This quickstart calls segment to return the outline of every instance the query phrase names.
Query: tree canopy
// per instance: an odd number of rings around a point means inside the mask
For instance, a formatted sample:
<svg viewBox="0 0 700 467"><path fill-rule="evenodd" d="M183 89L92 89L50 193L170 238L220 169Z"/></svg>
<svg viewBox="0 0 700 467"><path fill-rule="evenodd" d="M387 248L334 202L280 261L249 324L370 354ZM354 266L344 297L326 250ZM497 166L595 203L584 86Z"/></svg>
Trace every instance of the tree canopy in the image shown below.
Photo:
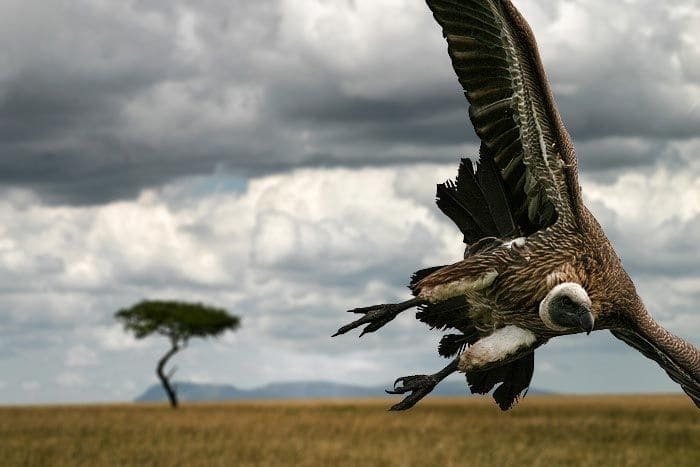
<svg viewBox="0 0 700 467"><path fill-rule="evenodd" d="M192 337L215 337L228 330L236 330L240 324L239 317L230 315L226 310L201 304L176 301L163 301L147 300L139 303L129 308L118 311L114 316L123 323L125 329L134 333L135 337L140 339L155 333L169 338L175 342L185 342Z"/></svg>

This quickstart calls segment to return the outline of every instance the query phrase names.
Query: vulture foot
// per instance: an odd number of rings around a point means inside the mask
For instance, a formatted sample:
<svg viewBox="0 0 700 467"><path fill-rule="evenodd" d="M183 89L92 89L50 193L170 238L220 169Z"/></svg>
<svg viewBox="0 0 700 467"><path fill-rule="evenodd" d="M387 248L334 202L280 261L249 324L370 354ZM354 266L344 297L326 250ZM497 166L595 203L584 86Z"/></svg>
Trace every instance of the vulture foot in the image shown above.
<svg viewBox="0 0 700 467"><path fill-rule="evenodd" d="M403 394L410 392L402 401L394 405L389 409L392 411L400 411L409 409L433 390L440 380L434 375L414 375L399 378L395 381L393 390L385 390L390 394Z"/></svg>
<svg viewBox="0 0 700 467"><path fill-rule="evenodd" d="M390 410L395 411L407 410L412 407L419 401L433 390L437 384L456 371L458 366L459 356L453 360L453 361L440 371L431 375L416 375L403 377L399 378L395 381L393 390L385 390L390 394L403 394L410 392L401 402L391 407Z"/></svg>
<svg viewBox="0 0 700 467"><path fill-rule="evenodd" d="M367 333L373 332L379 329L392 320L400 313L412 307L419 305L422 301L417 299L413 299L397 304L385 304L348 310L349 313L363 314L364 316L340 328L332 337L336 337L360 326L367 324L361 333L360 337Z"/></svg>

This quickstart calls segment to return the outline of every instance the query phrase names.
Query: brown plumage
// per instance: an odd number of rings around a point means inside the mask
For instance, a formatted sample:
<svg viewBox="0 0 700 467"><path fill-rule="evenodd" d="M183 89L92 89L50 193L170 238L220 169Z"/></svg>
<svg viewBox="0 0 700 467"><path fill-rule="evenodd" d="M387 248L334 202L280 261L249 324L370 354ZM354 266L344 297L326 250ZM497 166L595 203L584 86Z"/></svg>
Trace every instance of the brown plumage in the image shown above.
<svg viewBox="0 0 700 467"><path fill-rule="evenodd" d="M535 349L557 335L605 329L657 362L700 408L700 350L659 326L646 310L622 264L595 218L583 204L578 178L577 161L571 139L560 118L529 26L509 0L426 0L442 30L455 71L469 101L469 116L482 143L477 170L469 159L463 160L456 181L438 185L437 204L462 230L467 248L462 262L417 272L410 285L415 298L401 304L385 305L349 310L364 316L340 329L336 335L366 324L363 334L379 329L403 310L419 305L418 319L437 329L457 329L458 333L445 335L438 350L444 357L456 357L446 368L435 374L398 378L392 393L410 394L392 409L408 409L433 389L437 383L456 370L464 371L472 392L485 393L499 385L493 394L501 409L509 409L528 387L532 376Z"/></svg>

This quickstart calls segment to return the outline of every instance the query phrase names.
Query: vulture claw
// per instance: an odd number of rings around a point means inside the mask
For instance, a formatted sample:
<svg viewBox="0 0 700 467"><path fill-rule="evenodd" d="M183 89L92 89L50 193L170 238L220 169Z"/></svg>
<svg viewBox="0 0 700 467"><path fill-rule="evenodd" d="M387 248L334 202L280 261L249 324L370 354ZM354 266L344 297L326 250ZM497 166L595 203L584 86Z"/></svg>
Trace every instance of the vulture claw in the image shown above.
<svg viewBox="0 0 700 467"><path fill-rule="evenodd" d="M392 406L389 410L394 411L400 411L409 409L433 390L439 381L434 375L415 375L398 378L395 382L392 390L385 390L389 394L404 394L410 392L401 402Z"/></svg>
<svg viewBox="0 0 700 467"><path fill-rule="evenodd" d="M332 337L344 334L351 330L366 324L368 325L362 330L360 337L368 333L376 331L395 318L399 313L405 309L398 305L392 304L383 304L374 306L359 308L348 310L349 313L363 314L364 316L340 328Z"/></svg>

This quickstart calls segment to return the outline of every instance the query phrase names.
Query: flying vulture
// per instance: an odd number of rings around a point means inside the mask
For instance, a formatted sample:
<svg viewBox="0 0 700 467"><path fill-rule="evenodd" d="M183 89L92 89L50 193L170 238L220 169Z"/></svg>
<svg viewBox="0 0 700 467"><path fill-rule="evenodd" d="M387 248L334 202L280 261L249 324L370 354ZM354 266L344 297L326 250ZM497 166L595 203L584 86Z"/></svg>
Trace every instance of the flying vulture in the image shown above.
<svg viewBox="0 0 700 467"><path fill-rule="evenodd" d="M403 311L417 306L416 318L433 328L454 330L442 338L438 351L452 362L436 374L407 376L396 380L391 394L407 394L392 410L409 409L449 375L457 371L464 372L471 392L485 394L491 391L502 411L511 408L528 389L533 374L535 349L557 336L604 329L657 362L700 408L700 350L660 326L647 311L599 223L583 203L572 142L558 112L531 29L510 0L426 0L447 41L449 57L469 103L469 117L482 143L477 163L463 158L456 180L437 185L437 205L461 230L467 247L462 261L415 272L409 285L414 298L399 304L386 304L348 310L363 316L338 330L336 336L366 324L361 335L378 330Z"/></svg>

